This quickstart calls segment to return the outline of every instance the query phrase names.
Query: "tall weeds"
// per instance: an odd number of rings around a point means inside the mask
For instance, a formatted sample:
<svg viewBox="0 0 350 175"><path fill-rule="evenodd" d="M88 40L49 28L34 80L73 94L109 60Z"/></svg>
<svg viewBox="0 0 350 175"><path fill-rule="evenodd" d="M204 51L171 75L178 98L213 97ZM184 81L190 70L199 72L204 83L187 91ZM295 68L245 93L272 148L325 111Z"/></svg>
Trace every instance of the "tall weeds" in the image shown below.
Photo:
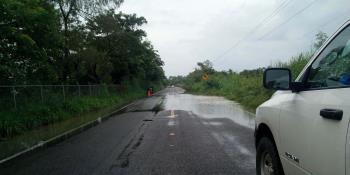
<svg viewBox="0 0 350 175"><path fill-rule="evenodd" d="M44 104L35 100L33 100L29 103L22 107L17 109L4 109L0 110L0 138L8 138L39 127L42 126L52 124L91 111L97 110L113 106L118 106L140 97L144 96L144 91L140 88L130 88L127 90L123 90L122 92L116 93L117 92L112 93L107 90L103 91L100 95L92 96L71 97L66 100L52 98L45 103ZM55 94L47 95L53 97L56 95Z"/></svg>
<svg viewBox="0 0 350 175"><path fill-rule="evenodd" d="M269 99L274 92L269 90L264 89L262 85L263 74L264 68L260 68L258 69L250 70L246 70L238 73L230 71L222 71L220 72L216 71L210 74L209 75L209 80L205 81L201 79L202 71L198 69L188 75L184 80L182 84L185 89L193 93L196 93L210 95L216 95L223 96L231 100L238 102L245 107L250 110L254 111L256 107L263 103L265 101ZM272 65L271 67L285 67L291 69L293 78L296 78L300 72L304 67L306 65L312 54L310 53L302 53L292 58L286 62L279 62Z"/></svg>

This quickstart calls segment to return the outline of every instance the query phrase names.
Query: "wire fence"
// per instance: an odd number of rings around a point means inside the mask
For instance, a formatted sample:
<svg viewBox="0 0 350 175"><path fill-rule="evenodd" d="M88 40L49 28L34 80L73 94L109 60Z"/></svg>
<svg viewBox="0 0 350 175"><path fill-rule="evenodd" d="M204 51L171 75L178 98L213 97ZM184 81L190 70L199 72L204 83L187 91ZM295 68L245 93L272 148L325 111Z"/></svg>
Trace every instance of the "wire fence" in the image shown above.
<svg viewBox="0 0 350 175"><path fill-rule="evenodd" d="M56 101L59 102L64 102L68 100L90 96L104 96L113 94L117 94L121 92L121 85L18 85L16 86L0 86L0 111L7 110L17 110L25 107L31 104L48 104Z"/></svg>

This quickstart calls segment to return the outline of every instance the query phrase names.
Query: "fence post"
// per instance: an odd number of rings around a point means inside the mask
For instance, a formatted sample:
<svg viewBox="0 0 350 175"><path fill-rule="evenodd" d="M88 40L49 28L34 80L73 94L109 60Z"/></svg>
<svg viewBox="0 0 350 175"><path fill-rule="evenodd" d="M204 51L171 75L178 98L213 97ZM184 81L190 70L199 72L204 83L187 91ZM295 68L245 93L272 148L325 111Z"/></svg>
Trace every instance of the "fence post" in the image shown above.
<svg viewBox="0 0 350 175"><path fill-rule="evenodd" d="M99 96L101 94L100 90L101 91L100 85L95 85L95 96Z"/></svg>
<svg viewBox="0 0 350 175"><path fill-rule="evenodd" d="M43 90L43 86L41 84L40 88L41 98L42 103L44 103Z"/></svg>
<svg viewBox="0 0 350 175"><path fill-rule="evenodd" d="M66 98L64 85L62 85L63 95L64 101L66 101Z"/></svg>
<svg viewBox="0 0 350 175"><path fill-rule="evenodd" d="M12 86L12 90L14 103L15 108L17 111L17 106L16 97L16 93L17 93L14 86Z"/></svg>
<svg viewBox="0 0 350 175"><path fill-rule="evenodd" d="M92 96L92 91L90 83L89 86L88 84L89 88L90 96Z"/></svg>
<svg viewBox="0 0 350 175"><path fill-rule="evenodd" d="M78 91L79 99L81 96L81 89L79 84L78 86Z"/></svg>

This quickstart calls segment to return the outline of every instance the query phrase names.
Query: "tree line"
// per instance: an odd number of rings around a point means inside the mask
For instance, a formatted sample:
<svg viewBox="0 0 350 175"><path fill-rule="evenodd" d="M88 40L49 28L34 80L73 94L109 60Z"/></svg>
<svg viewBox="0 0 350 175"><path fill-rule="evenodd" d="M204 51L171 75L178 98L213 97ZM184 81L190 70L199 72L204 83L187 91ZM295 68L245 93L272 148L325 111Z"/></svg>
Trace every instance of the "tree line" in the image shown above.
<svg viewBox="0 0 350 175"><path fill-rule="evenodd" d="M148 21L143 17L133 14L127 14L118 11L118 7L122 4L124 0L6 0L2 0L0 4L0 85L30 84L99 84L103 83L110 84L137 84L143 86L147 86L164 82L163 62L158 53L147 39L146 32L140 28Z"/></svg>

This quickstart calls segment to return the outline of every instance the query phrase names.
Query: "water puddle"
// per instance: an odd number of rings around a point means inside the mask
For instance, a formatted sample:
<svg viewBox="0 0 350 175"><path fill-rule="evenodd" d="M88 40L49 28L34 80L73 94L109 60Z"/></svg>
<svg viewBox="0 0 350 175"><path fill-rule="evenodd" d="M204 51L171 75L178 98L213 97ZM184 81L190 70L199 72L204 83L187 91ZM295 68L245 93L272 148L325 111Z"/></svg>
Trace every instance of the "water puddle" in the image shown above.
<svg viewBox="0 0 350 175"><path fill-rule="evenodd" d="M164 102L164 106L165 110L181 110L190 111L199 116L208 119L223 118L227 118L240 125L253 129L255 126L255 114L252 113L245 110L237 103L228 100L222 97L210 96L202 96L187 94L171 93L167 94ZM219 125L221 123L212 123L215 125Z"/></svg>

